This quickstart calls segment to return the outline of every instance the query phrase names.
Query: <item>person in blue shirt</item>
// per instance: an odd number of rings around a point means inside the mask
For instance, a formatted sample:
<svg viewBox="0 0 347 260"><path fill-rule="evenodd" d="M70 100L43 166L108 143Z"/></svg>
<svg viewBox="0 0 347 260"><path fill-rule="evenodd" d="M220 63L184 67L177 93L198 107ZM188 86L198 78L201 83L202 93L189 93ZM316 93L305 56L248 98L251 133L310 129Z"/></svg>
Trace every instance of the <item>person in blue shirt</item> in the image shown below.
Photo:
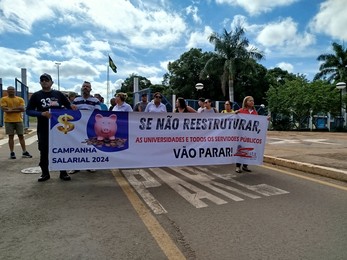
<svg viewBox="0 0 347 260"><path fill-rule="evenodd" d="M104 105L104 103L103 101L104 101L103 97L99 94L94 94L94 97L98 99L100 103L101 110L106 111L108 111L108 108L105 103Z"/></svg>

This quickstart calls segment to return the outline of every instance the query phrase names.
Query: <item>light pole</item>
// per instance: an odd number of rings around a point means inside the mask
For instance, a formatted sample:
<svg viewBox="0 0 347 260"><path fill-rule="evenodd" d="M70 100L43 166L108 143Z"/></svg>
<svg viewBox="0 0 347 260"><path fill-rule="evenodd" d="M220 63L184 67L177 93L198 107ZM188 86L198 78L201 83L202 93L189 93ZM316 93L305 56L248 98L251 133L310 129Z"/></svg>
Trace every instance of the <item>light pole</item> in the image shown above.
<svg viewBox="0 0 347 260"><path fill-rule="evenodd" d="M346 87L346 83L344 82L339 82L336 84L336 88L340 90L340 118L338 119L342 120L342 90ZM343 125L343 120L341 125L342 127Z"/></svg>
<svg viewBox="0 0 347 260"><path fill-rule="evenodd" d="M340 118L342 115L342 90L346 87L346 83L344 82L339 82L336 84L336 88L340 90Z"/></svg>
<svg viewBox="0 0 347 260"><path fill-rule="evenodd" d="M197 94L199 95L199 91L203 89L204 87L203 83L197 83L195 86L195 87L197 90ZM198 97L199 100L199 96Z"/></svg>
<svg viewBox="0 0 347 260"><path fill-rule="evenodd" d="M197 83L195 86L197 90L199 90L203 89L204 85L201 83Z"/></svg>
<svg viewBox="0 0 347 260"><path fill-rule="evenodd" d="M57 73L58 85L58 89L60 92L60 73L59 66L62 64L59 62L55 62L55 64L57 67Z"/></svg>

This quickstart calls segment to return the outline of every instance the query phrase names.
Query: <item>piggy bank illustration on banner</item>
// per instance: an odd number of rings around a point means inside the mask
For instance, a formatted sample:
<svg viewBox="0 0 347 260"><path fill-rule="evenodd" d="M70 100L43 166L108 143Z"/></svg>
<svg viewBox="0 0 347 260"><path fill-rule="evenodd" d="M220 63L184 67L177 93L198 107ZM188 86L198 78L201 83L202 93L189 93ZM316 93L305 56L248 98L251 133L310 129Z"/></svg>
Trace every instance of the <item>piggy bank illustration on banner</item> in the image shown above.
<svg viewBox="0 0 347 260"><path fill-rule="evenodd" d="M95 114L95 119L94 130L98 141L101 141L105 139L114 140L115 140L115 136L117 131L117 125L116 120L117 122L117 116L114 114L109 115L111 116L105 117L100 114Z"/></svg>

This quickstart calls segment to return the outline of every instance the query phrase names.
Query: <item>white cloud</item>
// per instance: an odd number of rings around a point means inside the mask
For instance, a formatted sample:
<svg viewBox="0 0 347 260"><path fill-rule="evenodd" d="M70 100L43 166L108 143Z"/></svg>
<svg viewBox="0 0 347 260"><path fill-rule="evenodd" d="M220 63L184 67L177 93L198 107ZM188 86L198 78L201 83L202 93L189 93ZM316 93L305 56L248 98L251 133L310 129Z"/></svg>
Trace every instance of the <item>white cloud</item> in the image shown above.
<svg viewBox="0 0 347 260"><path fill-rule="evenodd" d="M327 0L321 4L320 9L317 15L313 19L310 24L311 29L316 32L325 34L339 40L347 40L347 31L345 27L347 23L347 15L346 0Z"/></svg>
<svg viewBox="0 0 347 260"><path fill-rule="evenodd" d="M275 22L265 25L256 38L257 42L268 48L285 48L288 52L292 53L298 51L298 49L302 49L314 43L315 43L315 36L307 32L300 34L297 30L298 24L293 21L292 18L287 18L278 22Z"/></svg>
<svg viewBox="0 0 347 260"><path fill-rule="evenodd" d="M204 29L205 30L201 32L201 31L192 32L190 35L188 42L186 46L187 49L194 48L199 48L209 46L210 48L210 45L208 39L208 38L213 32L212 28L208 26L205 26Z"/></svg>
<svg viewBox="0 0 347 260"><path fill-rule="evenodd" d="M90 0L62 0L58 1L42 0L36 3L31 1L26 4L21 0L2 0L0 3L0 9L4 13L0 17L0 32L18 32L30 34L32 26L39 21L46 21L50 23L59 23L68 24L70 27L83 26L98 28L101 34L103 29L115 36L113 37L119 41L125 41L135 47L148 48L162 48L179 40L186 29L186 24L179 14L164 9L160 9L156 6L145 5L143 8L138 8L129 1L123 1L103 0L102 5L98 1ZM72 20L74 23L70 24Z"/></svg>
<svg viewBox="0 0 347 260"><path fill-rule="evenodd" d="M201 24L202 22L201 18L198 15L198 8L195 6L189 6L186 8L186 12L188 15L192 15L193 19L197 24Z"/></svg>
<svg viewBox="0 0 347 260"><path fill-rule="evenodd" d="M294 66L292 64L284 62L281 62L276 65L276 66L282 69L282 70L289 71L287 72L292 73L294 68Z"/></svg>
<svg viewBox="0 0 347 260"><path fill-rule="evenodd" d="M257 15L261 13L268 12L277 7L286 6L288 6L300 0L246 0L216 0L217 5L218 4L227 4L233 6L239 6L245 9L249 14L253 15Z"/></svg>

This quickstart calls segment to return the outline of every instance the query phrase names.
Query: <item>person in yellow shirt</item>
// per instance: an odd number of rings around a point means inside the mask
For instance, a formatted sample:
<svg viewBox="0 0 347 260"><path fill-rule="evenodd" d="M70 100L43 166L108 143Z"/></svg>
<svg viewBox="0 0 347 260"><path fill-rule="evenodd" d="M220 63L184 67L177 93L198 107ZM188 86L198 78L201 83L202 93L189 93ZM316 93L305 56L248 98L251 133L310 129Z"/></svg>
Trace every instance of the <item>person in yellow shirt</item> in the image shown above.
<svg viewBox="0 0 347 260"><path fill-rule="evenodd" d="M226 100L224 105L225 109L220 112L223 113L235 113L235 112L232 108L232 102L228 100Z"/></svg>
<svg viewBox="0 0 347 260"><path fill-rule="evenodd" d="M18 136L19 142L21 146L22 150L22 158L33 158L26 150L26 146L24 136L24 130L23 117L22 113L24 112L25 108L24 99L15 95L15 89L12 85L7 88L7 96L5 96L1 99L0 106L4 113L5 131L8 136L8 141L10 152L10 159L17 159L14 150L14 138L15 132Z"/></svg>

